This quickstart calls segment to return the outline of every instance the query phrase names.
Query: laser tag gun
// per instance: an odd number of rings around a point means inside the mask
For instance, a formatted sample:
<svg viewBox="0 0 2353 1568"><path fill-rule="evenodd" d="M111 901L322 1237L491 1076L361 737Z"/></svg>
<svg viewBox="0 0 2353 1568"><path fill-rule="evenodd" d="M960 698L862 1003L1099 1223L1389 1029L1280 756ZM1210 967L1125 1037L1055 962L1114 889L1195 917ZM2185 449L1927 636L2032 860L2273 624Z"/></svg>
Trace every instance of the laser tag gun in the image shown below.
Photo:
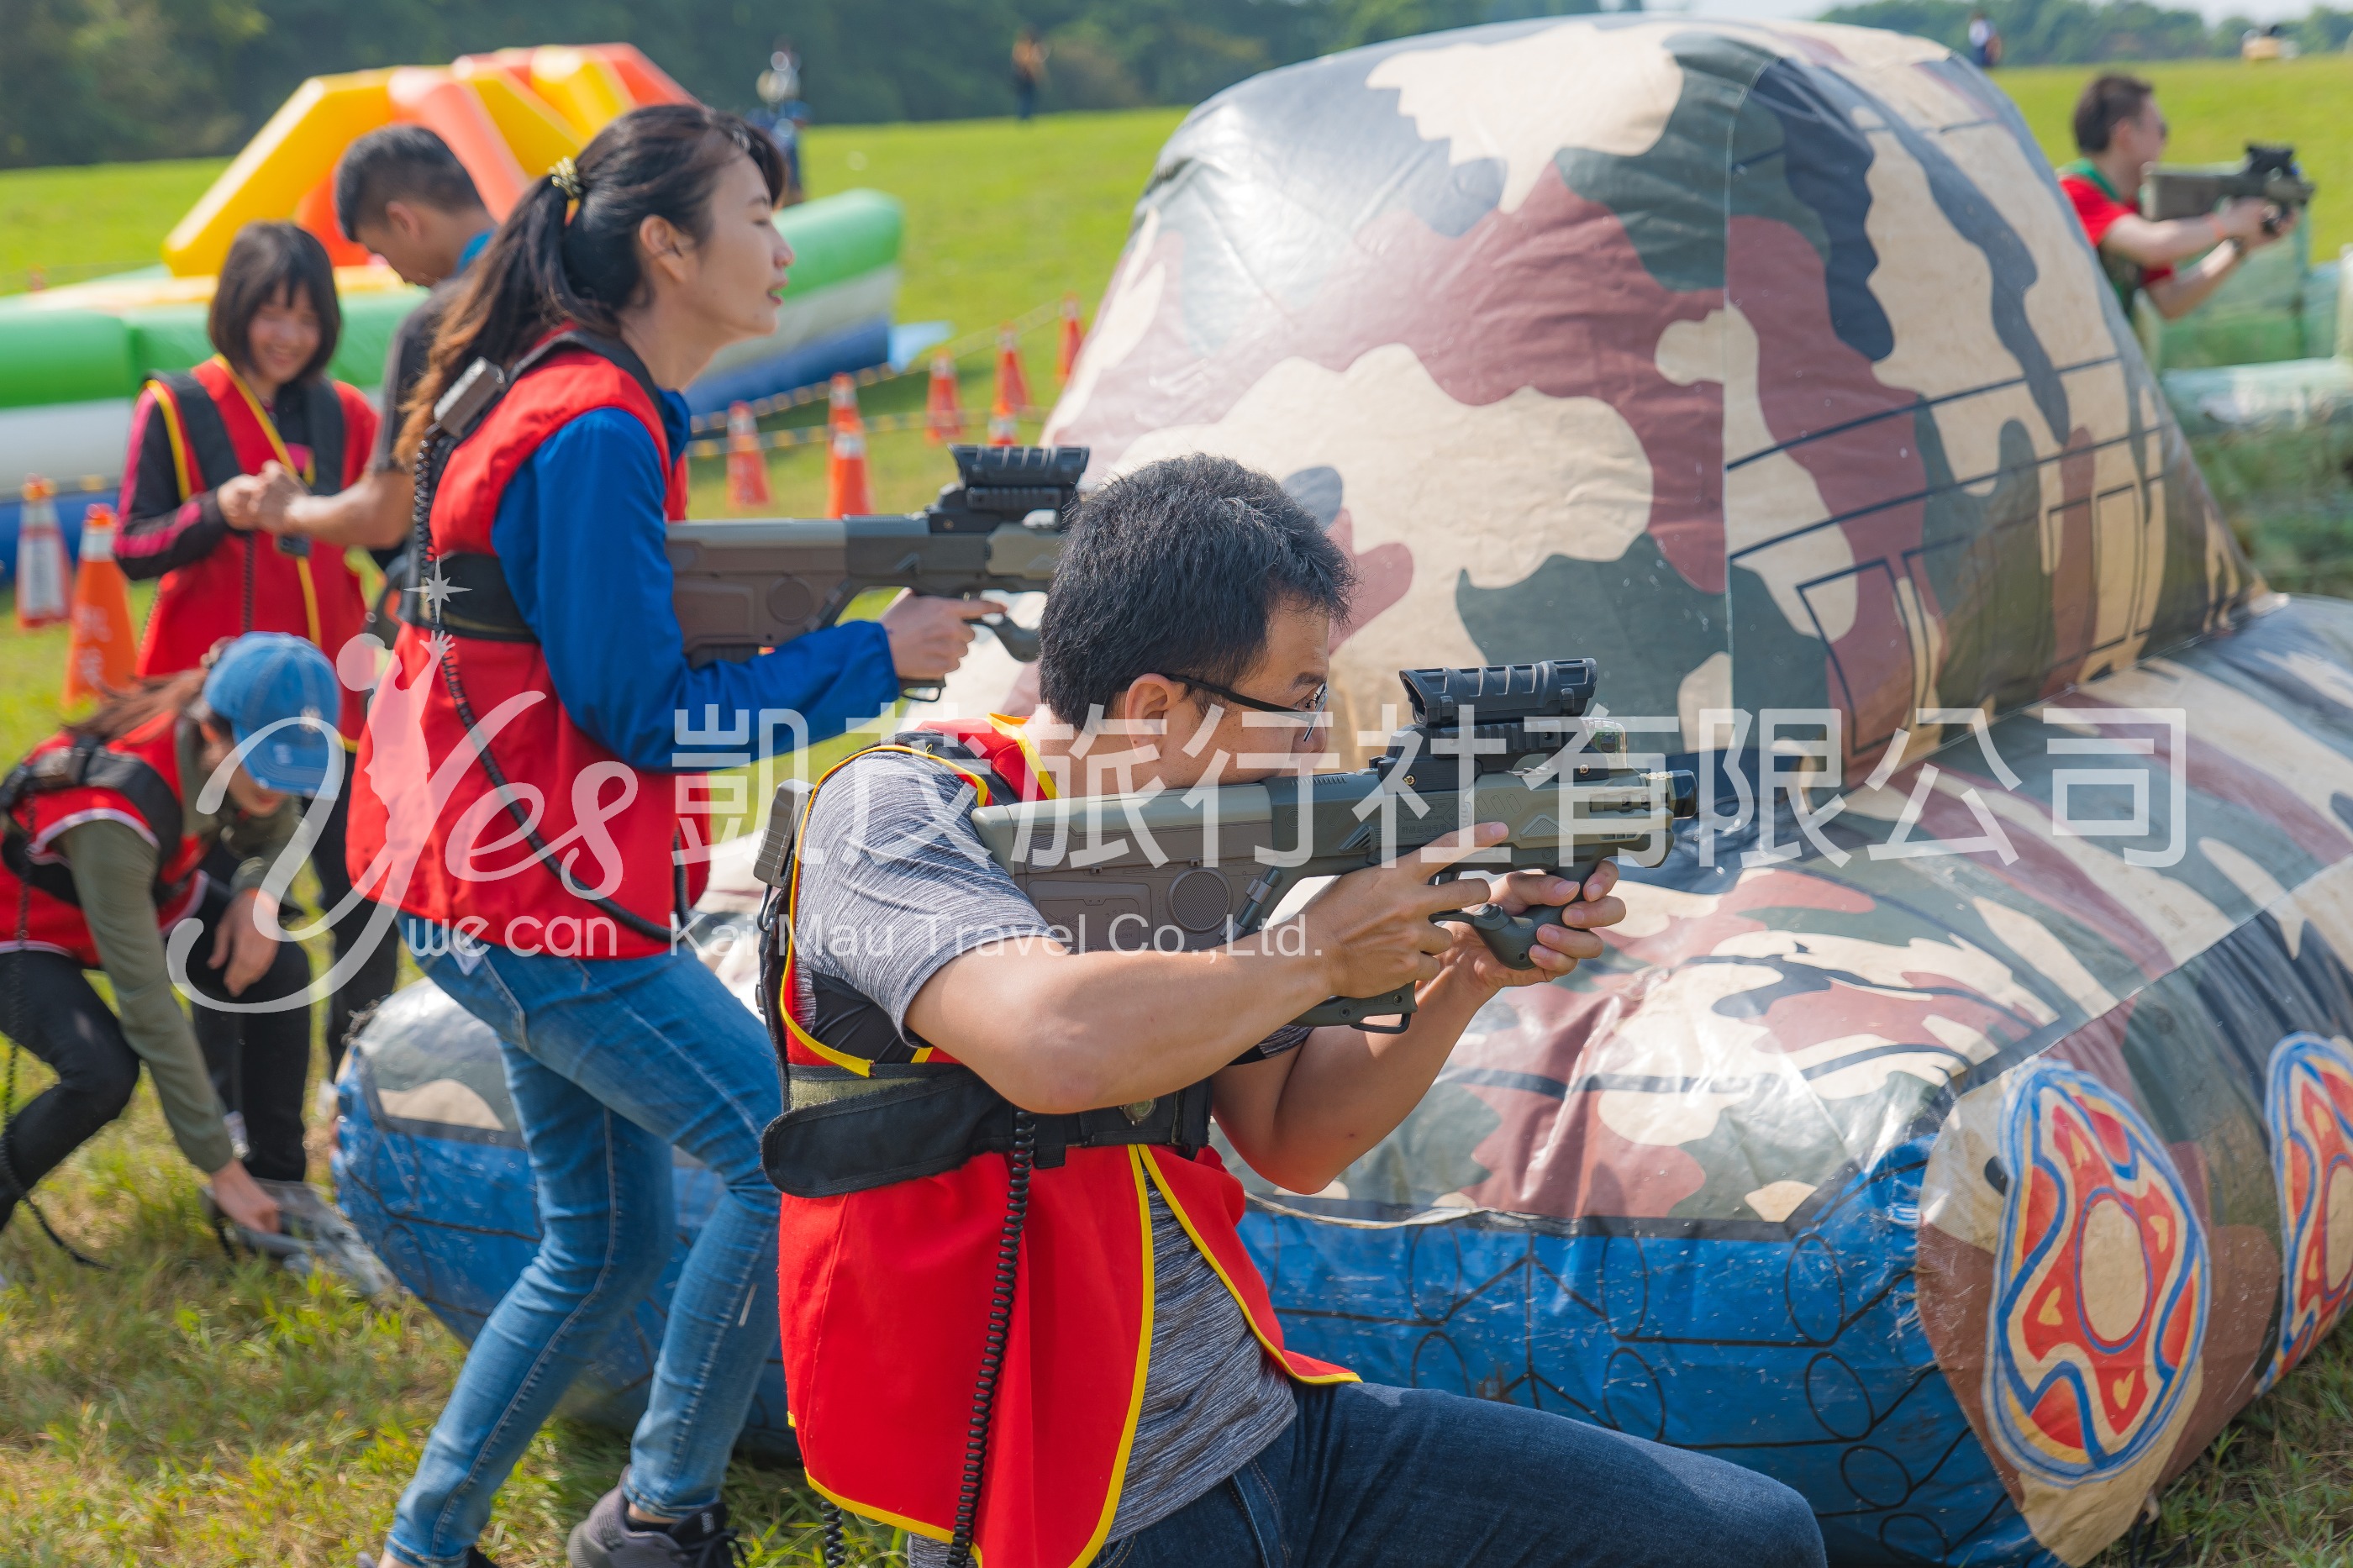
<svg viewBox="0 0 2353 1568"><path fill-rule="evenodd" d="M2143 215L2153 221L2204 216L2227 201L2249 196L2265 201L2288 213L2306 207L2317 191L2316 185L2303 175L2289 144L2249 143L2243 164L2155 166L2145 178L2142 193ZM2266 220L2266 231L2277 233L2282 220Z"/></svg>
<svg viewBox="0 0 2353 1568"><path fill-rule="evenodd" d="M1556 872L1580 882L1602 858L1616 856L1645 868L1662 864L1672 847L1674 822L1696 815L1696 784L1688 770L1641 772L1629 765L1622 727L1583 720L1598 679L1595 660L1573 659L1498 667L1401 670L1413 720L1363 772L1292 775L1208 791L1069 798L977 808L971 818L984 844L1071 948L1180 951L1217 946L1254 933L1300 881L1352 872L1412 851L1470 824L1503 822L1510 832L1487 858L1437 872L1439 879L1527 868ZM1505 964L1527 969L1539 928L1562 923L1557 907L1513 917L1493 904L1432 917L1470 925ZM1398 1024L1374 1032L1401 1033L1416 1002L1410 984L1376 997L1331 999L1297 1019L1303 1025L1349 1025L1399 1015Z"/></svg>
<svg viewBox="0 0 2353 1568"><path fill-rule="evenodd" d="M959 474L922 513L822 520L765 519L695 521L670 525L666 550L675 577L674 604L691 665L741 659L833 625L853 598L870 589L901 587L935 596L956 597L1041 591L1049 586L1089 447L957 446L950 448ZM1037 657L1037 634L999 615L983 620L1015 658L1028 663Z"/></svg>

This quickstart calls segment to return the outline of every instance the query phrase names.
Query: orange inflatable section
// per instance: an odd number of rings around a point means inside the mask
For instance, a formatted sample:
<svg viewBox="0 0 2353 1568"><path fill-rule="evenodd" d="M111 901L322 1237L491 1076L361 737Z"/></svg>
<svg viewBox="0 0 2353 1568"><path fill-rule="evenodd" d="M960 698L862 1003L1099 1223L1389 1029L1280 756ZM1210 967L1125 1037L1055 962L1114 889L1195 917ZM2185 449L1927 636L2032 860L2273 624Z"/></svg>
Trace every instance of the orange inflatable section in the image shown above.
<svg viewBox="0 0 2353 1568"><path fill-rule="evenodd" d="M531 184L621 112L649 104L693 101L681 87L632 45L607 44L513 49L461 58L446 67L400 67L310 79L298 89L165 238L163 259L176 277L216 274L237 231L250 221L292 219L320 237L340 266L364 263L365 253L342 235L332 208L332 174L346 147L365 132L396 121L419 124L439 135L467 168L492 215L502 216Z"/></svg>

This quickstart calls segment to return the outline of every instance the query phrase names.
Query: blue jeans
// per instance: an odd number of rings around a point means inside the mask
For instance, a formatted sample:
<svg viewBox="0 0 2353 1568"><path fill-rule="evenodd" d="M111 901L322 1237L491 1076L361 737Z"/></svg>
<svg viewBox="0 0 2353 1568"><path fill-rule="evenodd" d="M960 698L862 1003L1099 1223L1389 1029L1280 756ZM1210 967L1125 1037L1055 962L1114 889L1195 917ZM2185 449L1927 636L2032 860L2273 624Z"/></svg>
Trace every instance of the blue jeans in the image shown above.
<svg viewBox="0 0 2353 1568"><path fill-rule="evenodd" d="M1094 1568L1823 1568L1825 1547L1808 1504L1790 1488L1737 1466L1535 1410L1429 1391L1345 1384L1297 1390L1298 1419L1238 1473L1174 1515L1106 1546Z"/></svg>
<svg viewBox="0 0 2353 1568"><path fill-rule="evenodd" d="M728 1458L776 1336L776 1234L778 1198L760 1166L760 1132L782 1108L771 1047L754 1017L691 954L582 961L489 949L470 974L447 952L422 961L431 979L496 1032L535 1179L542 1240L538 1253L485 1321L398 1508L388 1544L417 1568L459 1568L490 1516L493 1495L573 1379L659 1279L676 1243L670 1147L684 1149L721 1178L723 1194L690 1251L673 1298L626 1478L628 1500L649 1515L678 1517L717 1502Z"/></svg>

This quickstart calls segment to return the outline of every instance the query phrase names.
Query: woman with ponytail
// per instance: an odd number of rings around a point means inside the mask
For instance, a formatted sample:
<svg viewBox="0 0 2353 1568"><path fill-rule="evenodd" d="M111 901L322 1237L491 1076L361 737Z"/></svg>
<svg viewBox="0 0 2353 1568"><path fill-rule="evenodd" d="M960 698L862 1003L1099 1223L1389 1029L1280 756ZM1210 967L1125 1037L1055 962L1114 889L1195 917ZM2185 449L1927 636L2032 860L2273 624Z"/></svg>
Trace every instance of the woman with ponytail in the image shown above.
<svg viewBox="0 0 2353 1568"><path fill-rule="evenodd" d="M425 973L495 1031L538 1190L541 1250L485 1321L396 1513L381 1563L452 1568L486 1562L475 1546L496 1490L572 1379L659 1279L673 1247L672 1146L707 1165L723 1189L678 1279L627 1471L571 1536L573 1563L717 1568L734 1560L719 1491L728 1455L775 1338L776 1194L760 1167L759 1134L781 1109L776 1069L759 1024L673 936L705 876L706 824L671 773L691 768L714 726L747 752L778 732L755 712L797 710L818 740L883 710L906 679L935 679L958 663L987 604L906 598L880 622L849 623L744 662L689 668L673 610L663 525L683 514L686 386L726 343L772 333L791 254L771 222L785 176L775 145L733 115L670 104L619 116L511 210L441 328L402 436L429 510L419 595L371 710L352 809L351 870L370 896L399 906L405 937ZM482 361L503 375L504 394L458 439L433 424L436 403Z"/></svg>

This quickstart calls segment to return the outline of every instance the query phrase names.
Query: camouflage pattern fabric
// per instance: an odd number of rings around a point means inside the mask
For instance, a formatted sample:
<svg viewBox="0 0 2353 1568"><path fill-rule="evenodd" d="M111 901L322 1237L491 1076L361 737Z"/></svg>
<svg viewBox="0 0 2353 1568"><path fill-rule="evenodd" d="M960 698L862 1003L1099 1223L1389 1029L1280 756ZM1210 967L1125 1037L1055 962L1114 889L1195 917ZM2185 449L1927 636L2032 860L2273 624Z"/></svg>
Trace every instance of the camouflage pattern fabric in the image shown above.
<svg viewBox="0 0 2353 1568"><path fill-rule="evenodd" d="M1298 1346L1378 1378L1501 1396L1738 1458L1801 1489L1841 1563L2083 1563L2124 1531L2146 1499L2335 1324L2353 1268L2353 607L2270 595L2243 562L2051 174L2005 96L1944 48L1879 31L1624 16L1513 24L1389 44L1270 73L1205 103L1170 140L1048 438L1091 444L1100 476L1192 449L1223 452L1282 478L1357 561L1366 590L1335 655L1339 727L1377 747L1400 667L1597 656L1607 705L1652 750L1698 761L1717 816L1638 888L1606 961L1486 1010L1415 1116L1323 1194L1257 1191L1247 1229ZM951 691L975 711L1009 700L979 671Z"/></svg>

